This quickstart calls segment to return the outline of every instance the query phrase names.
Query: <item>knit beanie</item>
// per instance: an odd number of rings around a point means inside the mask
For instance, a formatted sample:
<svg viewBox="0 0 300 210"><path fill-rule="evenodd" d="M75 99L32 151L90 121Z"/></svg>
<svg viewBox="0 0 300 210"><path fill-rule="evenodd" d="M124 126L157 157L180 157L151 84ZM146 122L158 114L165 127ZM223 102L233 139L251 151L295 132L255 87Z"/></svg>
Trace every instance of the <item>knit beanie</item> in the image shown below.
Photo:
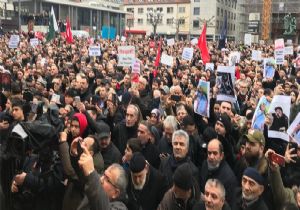
<svg viewBox="0 0 300 210"><path fill-rule="evenodd" d="M225 113L221 114L220 113L217 117L217 121L221 122L223 124L227 134L231 132L231 120L229 116Z"/></svg>
<svg viewBox="0 0 300 210"><path fill-rule="evenodd" d="M81 113L76 113L72 116L76 118L77 118L78 122L79 122L80 130L80 135L82 138L82 136L86 129L88 124L87 120L85 115Z"/></svg>
<svg viewBox="0 0 300 210"><path fill-rule="evenodd" d="M134 173L138 173L145 169L146 161L144 157L141 152L137 152L135 153L134 153L130 161L129 167L131 172Z"/></svg>
<svg viewBox="0 0 300 210"><path fill-rule="evenodd" d="M189 164L188 163L184 163L177 167L177 168L174 173L173 177L173 181L176 186L183 190L187 190L186 191L192 188L193 184L192 180L193 178L191 168Z"/></svg>
<svg viewBox="0 0 300 210"><path fill-rule="evenodd" d="M255 168L249 167L247 168L246 168L243 174L243 175L248 177L252 179L260 185L264 185L264 179L260 173L259 175L259 173Z"/></svg>

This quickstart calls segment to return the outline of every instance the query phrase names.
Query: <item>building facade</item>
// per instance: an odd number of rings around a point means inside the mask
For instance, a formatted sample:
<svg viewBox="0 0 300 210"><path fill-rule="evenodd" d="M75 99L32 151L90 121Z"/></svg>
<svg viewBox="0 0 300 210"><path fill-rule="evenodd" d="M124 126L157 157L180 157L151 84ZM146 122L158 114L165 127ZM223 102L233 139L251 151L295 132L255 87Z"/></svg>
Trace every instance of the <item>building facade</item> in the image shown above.
<svg viewBox="0 0 300 210"><path fill-rule="evenodd" d="M124 11L131 13L126 20L126 30L143 31L148 35L153 32L153 27L147 19L147 11L158 9L163 13L162 20L157 27L157 34L162 34L168 36L174 36L179 35L179 37L188 38L198 37L201 32L204 22L207 22L207 40L216 40L219 38L226 14L227 15L228 27L228 31L227 35L229 40L237 40L239 35L238 28L238 7L237 0L211 0L207 1L199 0L124 0Z"/></svg>
<svg viewBox="0 0 300 210"><path fill-rule="evenodd" d="M107 26L116 28L116 34L123 34L125 27L125 13L121 7L122 2L110 0L110 1L99 0L95 1L74 1L68 0L64 1L56 0L21 0L20 7L20 21L23 29L25 29L27 24L28 17L34 17L35 21L35 26L39 26L48 25L46 20L48 19L52 6L56 16L57 21L65 21L68 16L71 22L72 28L74 30L83 30L88 31L91 35L100 33L102 26ZM13 4L16 18L18 16L19 4L19 0L13 0Z"/></svg>
<svg viewBox="0 0 300 210"><path fill-rule="evenodd" d="M270 35L270 39L282 38L291 39L298 43L300 32L300 0L272 0L271 13ZM243 0L245 11L249 18L248 21L248 32L254 33L256 35L261 39L263 12L263 0ZM291 16L296 18L296 34L289 36L284 35L285 30L285 26L284 17L289 14L291 14ZM257 26L257 32L251 29Z"/></svg>

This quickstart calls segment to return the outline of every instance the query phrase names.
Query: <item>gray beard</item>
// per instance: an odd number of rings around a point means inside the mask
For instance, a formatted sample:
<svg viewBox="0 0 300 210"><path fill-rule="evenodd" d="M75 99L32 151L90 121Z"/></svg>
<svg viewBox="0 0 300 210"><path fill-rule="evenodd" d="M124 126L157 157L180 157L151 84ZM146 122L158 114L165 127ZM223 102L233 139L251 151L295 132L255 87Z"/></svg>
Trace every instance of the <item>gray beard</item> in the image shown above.
<svg viewBox="0 0 300 210"><path fill-rule="evenodd" d="M220 165L220 163L216 165L215 166L209 163L209 161L207 161L208 169L208 171L213 171L218 169Z"/></svg>

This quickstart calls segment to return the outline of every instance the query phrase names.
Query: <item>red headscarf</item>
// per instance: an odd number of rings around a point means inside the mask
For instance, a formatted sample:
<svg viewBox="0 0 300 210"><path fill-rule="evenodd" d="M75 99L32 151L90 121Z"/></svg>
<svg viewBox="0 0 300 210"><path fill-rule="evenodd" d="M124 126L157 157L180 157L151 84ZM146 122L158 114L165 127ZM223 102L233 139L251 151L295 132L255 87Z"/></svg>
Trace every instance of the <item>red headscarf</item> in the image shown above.
<svg viewBox="0 0 300 210"><path fill-rule="evenodd" d="M77 113L72 116L76 117L78 119L80 130L80 135L82 138L82 136L86 129L88 124L87 120L85 115L81 113Z"/></svg>

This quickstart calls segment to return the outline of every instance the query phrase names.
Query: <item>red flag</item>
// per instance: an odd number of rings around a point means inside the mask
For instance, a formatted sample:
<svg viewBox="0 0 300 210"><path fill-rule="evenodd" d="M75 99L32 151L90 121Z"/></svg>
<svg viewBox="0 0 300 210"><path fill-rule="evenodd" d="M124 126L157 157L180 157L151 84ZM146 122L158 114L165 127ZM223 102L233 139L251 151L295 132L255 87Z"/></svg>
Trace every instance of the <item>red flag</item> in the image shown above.
<svg viewBox="0 0 300 210"><path fill-rule="evenodd" d="M210 61L210 57L207 46L206 35L206 23L205 23L201 34L198 41L198 47L200 48L202 60L204 64L204 65Z"/></svg>
<svg viewBox="0 0 300 210"><path fill-rule="evenodd" d="M154 66L156 67L156 68L153 73L153 76L156 77L157 73L157 68L159 65L161 57L161 53L162 39L160 39L160 41L158 45L156 58Z"/></svg>
<svg viewBox="0 0 300 210"><path fill-rule="evenodd" d="M69 18L67 16L66 25L66 39L67 43L73 43L73 38L71 29L70 22Z"/></svg>

